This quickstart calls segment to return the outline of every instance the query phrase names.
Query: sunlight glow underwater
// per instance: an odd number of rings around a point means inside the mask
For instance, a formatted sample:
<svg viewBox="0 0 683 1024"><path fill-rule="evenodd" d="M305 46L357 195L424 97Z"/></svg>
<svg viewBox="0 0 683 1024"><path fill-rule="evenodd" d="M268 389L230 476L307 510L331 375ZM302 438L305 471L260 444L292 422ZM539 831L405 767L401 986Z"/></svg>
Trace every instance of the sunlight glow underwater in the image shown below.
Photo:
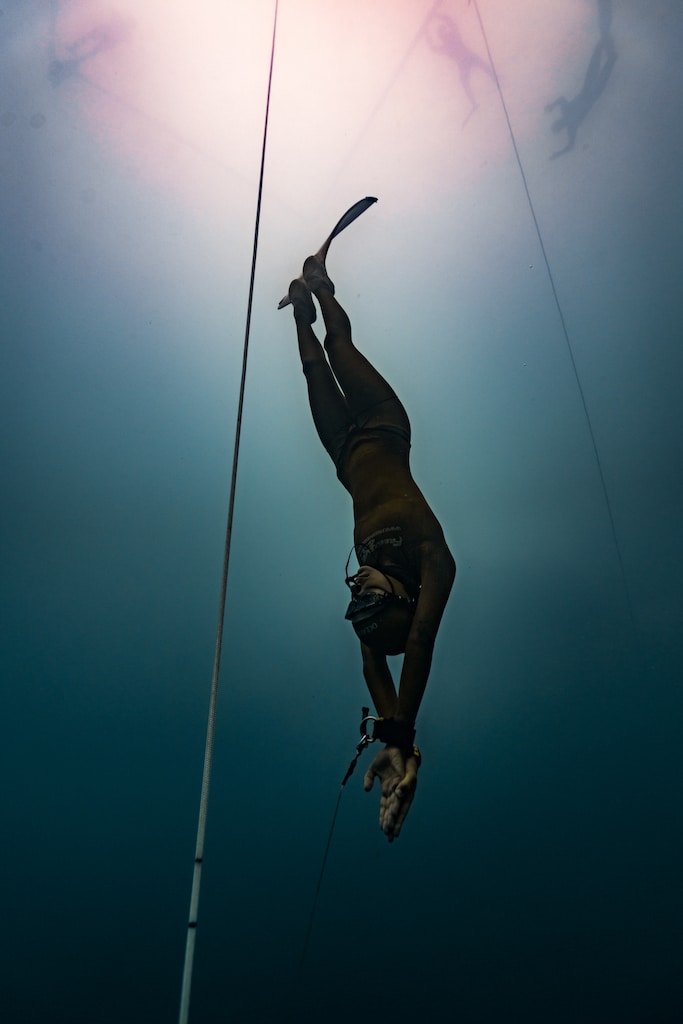
<svg viewBox="0 0 683 1024"><path fill-rule="evenodd" d="M454 188L475 180L489 164L509 157L509 147L495 86L488 71L479 25L472 4L456 10L460 49L448 41L449 4L405 4L389 13L382 0L341 5L300 0L280 5L266 182L277 196L300 193L292 176L305 174L307 203L325 193L363 138L369 177L375 177L375 163L381 161L383 190L398 188L405 204L415 203L414 182L450 178ZM118 155L135 173L175 193L186 204L225 216L231 190L252 187L258 166L272 19L271 5L210 3L172 6L153 0L139 6L134 0L103 2L60 4L48 41L53 57L53 85L67 93L105 149ZM563 0L541 15L535 0L520 0L514 6L481 4L499 73L520 141L545 128L535 98L567 89L562 68L593 45L595 10L590 0ZM391 159L373 151L376 118L397 122ZM324 93L343 80L344 104L330 113ZM476 55L479 64L469 65L467 55ZM424 143L414 146L416 128ZM332 52L324 41L335 40Z"/></svg>

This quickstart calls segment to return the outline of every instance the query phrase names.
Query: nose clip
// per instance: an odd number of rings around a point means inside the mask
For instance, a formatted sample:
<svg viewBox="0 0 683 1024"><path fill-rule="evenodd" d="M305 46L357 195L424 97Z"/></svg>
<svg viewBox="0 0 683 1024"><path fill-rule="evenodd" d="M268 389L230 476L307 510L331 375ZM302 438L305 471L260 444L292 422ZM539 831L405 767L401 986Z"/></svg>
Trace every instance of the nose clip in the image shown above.
<svg viewBox="0 0 683 1024"><path fill-rule="evenodd" d="M349 577L348 574L345 579L345 583L351 592L353 596L356 596L360 588L360 584L358 580L358 575L357 573Z"/></svg>

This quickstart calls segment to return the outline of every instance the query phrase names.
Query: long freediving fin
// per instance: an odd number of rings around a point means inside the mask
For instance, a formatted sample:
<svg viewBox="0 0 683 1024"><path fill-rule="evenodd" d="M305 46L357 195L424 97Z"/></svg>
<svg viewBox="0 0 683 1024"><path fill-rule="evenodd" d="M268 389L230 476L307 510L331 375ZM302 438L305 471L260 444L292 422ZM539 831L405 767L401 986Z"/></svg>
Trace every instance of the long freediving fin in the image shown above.
<svg viewBox="0 0 683 1024"><path fill-rule="evenodd" d="M365 197L354 204L347 210L336 224L316 254L324 263L331 241L371 206L378 201L376 197ZM290 303L289 295L285 295L278 305L278 309L282 309Z"/></svg>
<svg viewBox="0 0 683 1024"><path fill-rule="evenodd" d="M376 197L365 197L347 210L337 223L328 237L316 255L324 258L332 240L371 206L378 201Z"/></svg>

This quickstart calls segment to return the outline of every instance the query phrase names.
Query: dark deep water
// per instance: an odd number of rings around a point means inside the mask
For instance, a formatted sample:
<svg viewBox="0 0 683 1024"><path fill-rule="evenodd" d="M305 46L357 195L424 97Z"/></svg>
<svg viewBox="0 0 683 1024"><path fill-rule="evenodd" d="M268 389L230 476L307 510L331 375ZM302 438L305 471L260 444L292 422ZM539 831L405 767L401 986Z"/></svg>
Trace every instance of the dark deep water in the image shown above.
<svg viewBox="0 0 683 1024"><path fill-rule="evenodd" d="M281 0L191 1021L347 1021L369 1014L427 1021L658 1024L683 1021L681 849L681 442L682 10L677 0L478 0L570 344L570 355L476 13L467 3ZM75 2L14 1L0 12L2 609L4 890L2 1017L13 1024L152 1024L177 1018L247 297L273 13L272 3ZM346 207L368 193L380 201L333 244L327 264L354 323L355 337L399 392L413 420L413 472L441 519L459 567L417 728L424 759L416 801L398 843L388 846L376 826L377 797L363 794L359 769L344 792L303 978L296 971L338 785L355 747L364 687L354 640L344 621L343 563L351 543L351 508L311 427L290 314L275 309L290 280Z"/></svg>

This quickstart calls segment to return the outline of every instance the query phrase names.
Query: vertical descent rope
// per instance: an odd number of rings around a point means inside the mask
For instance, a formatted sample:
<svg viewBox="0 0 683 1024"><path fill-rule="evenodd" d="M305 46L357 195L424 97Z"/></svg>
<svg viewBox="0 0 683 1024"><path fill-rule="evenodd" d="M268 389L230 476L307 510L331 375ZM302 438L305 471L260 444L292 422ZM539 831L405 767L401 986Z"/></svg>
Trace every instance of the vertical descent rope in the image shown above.
<svg viewBox="0 0 683 1024"><path fill-rule="evenodd" d="M278 9L278 0L275 4L261 158L249 291L243 350L242 368L237 415L225 543L224 550L213 672L211 686L194 864L178 1024L187 1024L188 1020L199 900L214 741L216 712L229 563L234 515L235 497L247 364L263 187L269 111L273 70Z"/></svg>
<svg viewBox="0 0 683 1024"><path fill-rule="evenodd" d="M540 227L535 211L504 96L489 44L487 35L479 9L478 0L474 0L474 6L490 64L496 84L526 196L557 311L583 409L598 472L623 585L626 603L631 623L635 626L635 620L629 588L609 495L597 444L585 396L581 382L564 316L543 239Z"/></svg>

